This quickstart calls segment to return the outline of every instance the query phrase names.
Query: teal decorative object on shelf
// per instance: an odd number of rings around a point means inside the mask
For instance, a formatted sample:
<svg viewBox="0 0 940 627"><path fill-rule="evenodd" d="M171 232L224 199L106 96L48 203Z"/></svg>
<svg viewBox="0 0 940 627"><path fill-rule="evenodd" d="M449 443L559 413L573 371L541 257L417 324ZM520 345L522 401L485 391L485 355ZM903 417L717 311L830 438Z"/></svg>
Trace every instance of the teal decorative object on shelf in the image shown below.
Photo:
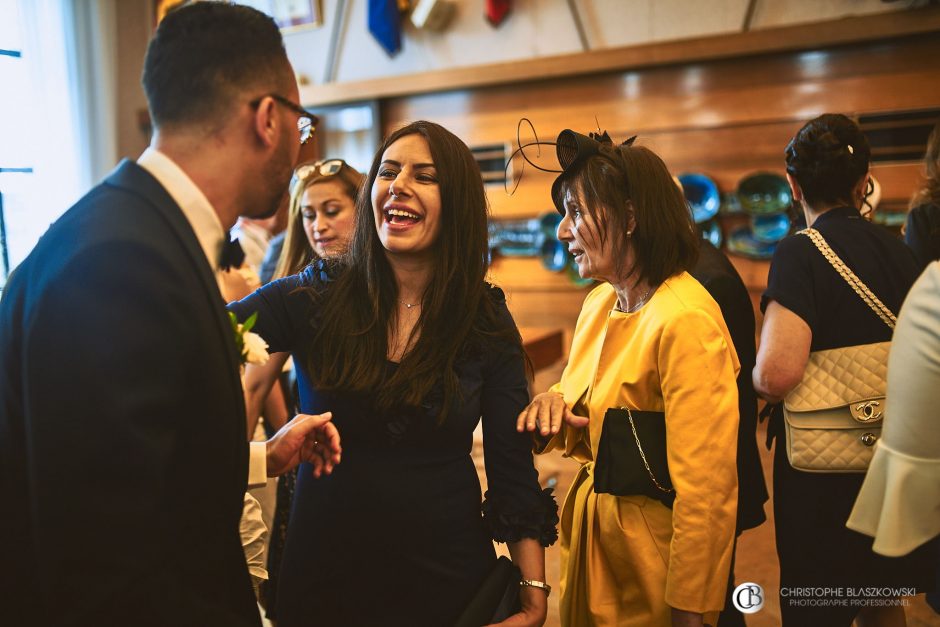
<svg viewBox="0 0 940 627"><path fill-rule="evenodd" d="M761 215L781 213L786 212L792 203L792 194L786 178L778 174L767 172L758 172L742 178L738 185L737 192L738 199L743 210L748 213Z"/></svg>
<svg viewBox="0 0 940 627"><path fill-rule="evenodd" d="M790 219L788 215L784 213L779 213L775 214L753 214L750 218L750 227L754 238L761 242L768 243L774 243L779 241L786 237L790 229Z"/></svg>
<svg viewBox="0 0 940 627"><path fill-rule="evenodd" d="M743 226L733 231L728 238L727 245L728 251L738 255L754 259L764 260L772 258L777 242L769 243L763 242L754 237L754 235L748 226Z"/></svg>
<svg viewBox="0 0 940 627"><path fill-rule="evenodd" d="M689 204L695 223L700 224L712 219L718 212L720 204L720 195L716 183L709 177L700 173L685 173L678 176L684 194Z"/></svg>
<svg viewBox="0 0 940 627"><path fill-rule="evenodd" d="M721 248L723 237L722 230L717 218L712 219L699 225L698 226L702 238L710 242L717 248Z"/></svg>

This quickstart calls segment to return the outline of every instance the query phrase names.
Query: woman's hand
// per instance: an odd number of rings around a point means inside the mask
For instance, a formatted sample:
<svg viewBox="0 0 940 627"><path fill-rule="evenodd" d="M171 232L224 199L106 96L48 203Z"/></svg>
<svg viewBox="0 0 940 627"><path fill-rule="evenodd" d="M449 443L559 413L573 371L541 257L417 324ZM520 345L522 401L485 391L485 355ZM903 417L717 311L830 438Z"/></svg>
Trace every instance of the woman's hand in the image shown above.
<svg viewBox="0 0 940 627"><path fill-rule="evenodd" d="M339 432L331 421L332 415L329 411L319 415L311 415L299 414L278 431L266 444L267 452L267 473L269 477L278 476L304 462L312 463L314 476L319 478L323 474L330 474L334 466L340 462L341 449Z"/></svg>
<svg viewBox="0 0 940 627"><path fill-rule="evenodd" d="M547 596L543 590L523 585L520 589L520 598L522 610L499 623L490 627L540 627L544 624L547 614Z"/></svg>
<svg viewBox="0 0 940 627"><path fill-rule="evenodd" d="M574 427L585 427L590 420L585 417L575 415L565 403L562 395L556 392L545 392L534 397L530 404L519 415L517 419L517 431L537 431L544 437L558 433L563 421Z"/></svg>

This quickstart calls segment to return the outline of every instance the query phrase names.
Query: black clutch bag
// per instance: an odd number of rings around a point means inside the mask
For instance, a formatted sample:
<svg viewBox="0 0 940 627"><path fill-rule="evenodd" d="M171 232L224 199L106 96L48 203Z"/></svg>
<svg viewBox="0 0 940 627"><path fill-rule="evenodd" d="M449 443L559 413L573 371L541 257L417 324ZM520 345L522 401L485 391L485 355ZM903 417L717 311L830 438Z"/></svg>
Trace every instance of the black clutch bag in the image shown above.
<svg viewBox="0 0 940 627"><path fill-rule="evenodd" d="M606 411L594 467L594 492L621 496L643 495L656 499L671 509L676 495L669 474L666 452L665 414L661 412L631 410L626 408L611 408Z"/></svg>
<svg viewBox="0 0 940 627"><path fill-rule="evenodd" d="M499 622L521 611L521 606L519 594L520 590L521 572L506 556L500 556L495 565L453 627L479 627Z"/></svg>

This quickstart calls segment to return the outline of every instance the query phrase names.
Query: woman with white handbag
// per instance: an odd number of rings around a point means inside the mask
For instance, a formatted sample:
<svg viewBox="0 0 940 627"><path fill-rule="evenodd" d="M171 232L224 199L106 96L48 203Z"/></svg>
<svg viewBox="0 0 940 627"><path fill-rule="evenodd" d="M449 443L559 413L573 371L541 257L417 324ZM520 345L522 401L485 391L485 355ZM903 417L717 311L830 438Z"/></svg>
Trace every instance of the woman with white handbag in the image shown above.
<svg viewBox="0 0 940 627"><path fill-rule="evenodd" d="M773 483L777 549L781 570L781 612L784 625L847 627L857 618L859 625L904 625L901 597L926 590L930 583L929 556L914 554L905 558L888 558L872 553L871 539L844 527L878 438L884 405L887 353L896 315L919 270L911 251L889 232L863 218L872 212L866 201L870 188L870 146L858 126L844 115L825 114L805 124L786 148L787 179L808 227L782 241L775 252L761 306L765 314L753 380L756 391L770 403L783 403L774 408L770 431L776 442Z"/></svg>

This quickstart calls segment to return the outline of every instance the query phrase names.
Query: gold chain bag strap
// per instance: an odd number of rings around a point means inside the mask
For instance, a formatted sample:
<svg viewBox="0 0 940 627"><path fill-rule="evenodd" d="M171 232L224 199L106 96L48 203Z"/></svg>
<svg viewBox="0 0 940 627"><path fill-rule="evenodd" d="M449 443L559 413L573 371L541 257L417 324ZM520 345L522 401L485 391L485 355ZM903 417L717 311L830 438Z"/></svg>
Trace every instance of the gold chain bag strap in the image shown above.
<svg viewBox="0 0 940 627"><path fill-rule="evenodd" d="M632 409L625 407L607 408L604 418L593 470L594 493L621 496L643 495L658 500L671 509L676 496L669 472L666 437L665 413Z"/></svg>
<svg viewBox="0 0 940 627"><path fill-rule="evenodd" d="M655 487L660 491L666 494L670 494L676 492L672 487L666 488L658 481L651 467L640 441L633 415L630 409L622 406L621 409L626 411L628 419L641 459L650 479Z"/></svg>
<svg viewBox="0 0 940 627"><path fill-rule="evenodd" d="M827 473L865 472L872 458L874 445L880 437L885 399L889 342L874 343L812 352L801 382L784 399L784 411L787 454L791 466L801 471ZM830 264L846 282L889 328L894 329L896 317L835 253L817 230L809 228L798 233L809 237Z"/></svg>

